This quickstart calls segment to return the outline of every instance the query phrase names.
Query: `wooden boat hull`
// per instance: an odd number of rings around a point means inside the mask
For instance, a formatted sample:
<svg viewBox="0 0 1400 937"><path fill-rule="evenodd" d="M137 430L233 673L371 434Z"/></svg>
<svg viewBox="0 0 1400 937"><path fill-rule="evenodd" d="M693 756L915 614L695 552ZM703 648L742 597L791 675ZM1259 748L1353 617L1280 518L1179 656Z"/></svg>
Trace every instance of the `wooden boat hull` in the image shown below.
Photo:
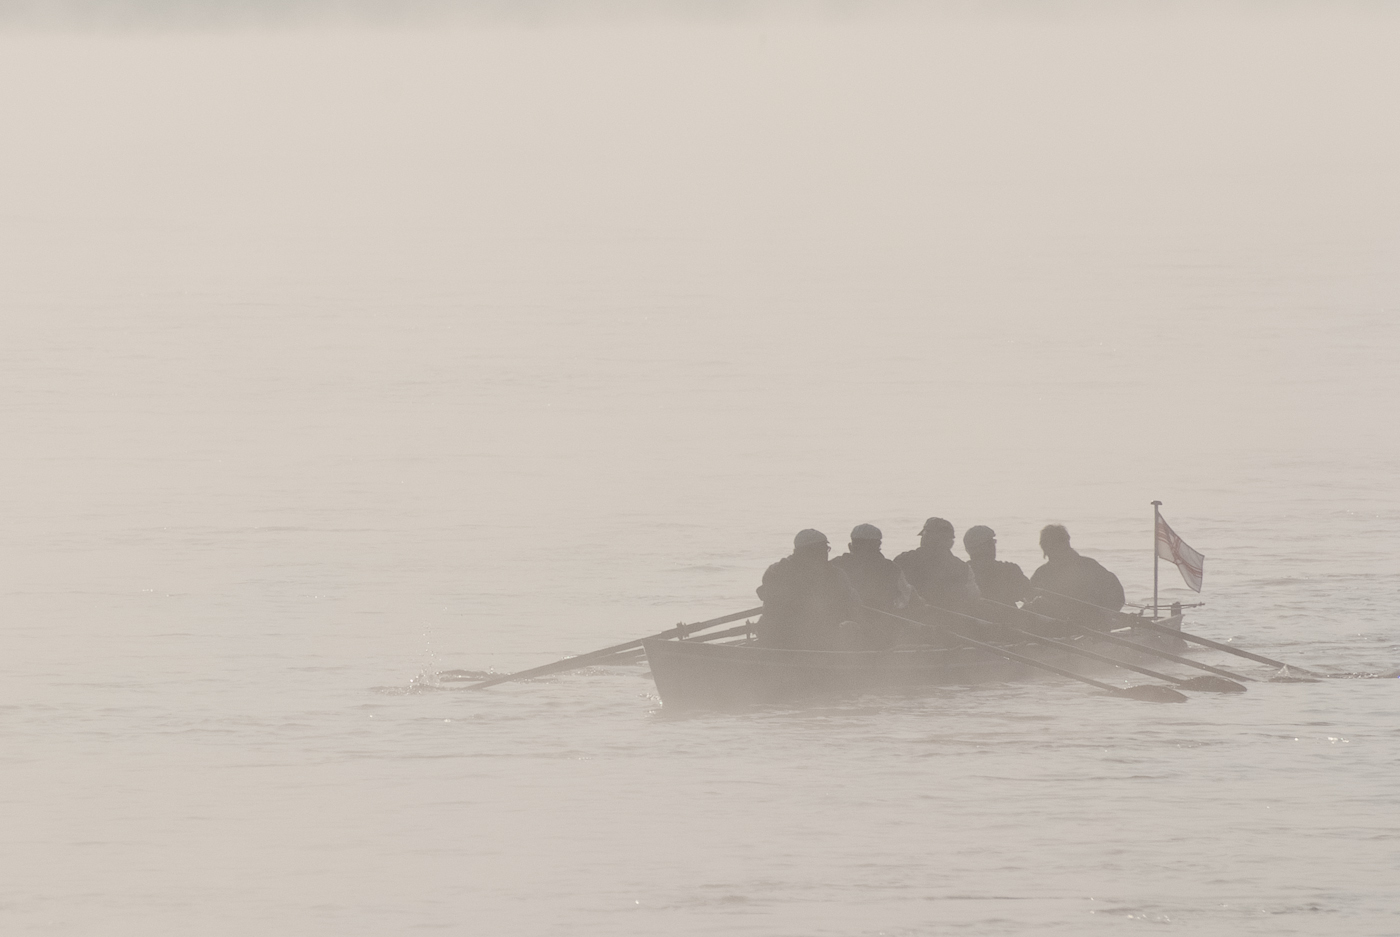
<svg viewBox="0 0 1400 937"><path fill-rule="evenodd" d="M780 649L750 645L718 645L687 641L654 640L643 642L656 686L666 709L737 709L812 699L887 693L907 693L930 687L1022 682L1044 678L1047 672L976 648L925 648L859 652L836 652ZM1083 673L1084 659L1039 645L1031 652L1037 659Z"/></svg>

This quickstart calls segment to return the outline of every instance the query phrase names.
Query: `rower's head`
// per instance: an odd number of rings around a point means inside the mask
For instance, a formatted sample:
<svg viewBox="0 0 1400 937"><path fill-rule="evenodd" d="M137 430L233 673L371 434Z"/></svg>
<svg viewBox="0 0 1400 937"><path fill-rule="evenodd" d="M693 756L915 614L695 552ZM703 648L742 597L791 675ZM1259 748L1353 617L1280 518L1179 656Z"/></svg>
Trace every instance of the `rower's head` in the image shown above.
<svg viewBox="0 0 1400 937"><path fill-rule="evenodd" d="M974 560L995 560L996 554L996 534L990 527L983 525L975 525L966 531L963 538L964 547L969 557Z"/></svg>
<svg viewBox="0 0 1400 937"><path fill-rule="evenodd" d="M1070 545L1070 536L1067 530L1063 525L1051 524L1046 526L1040 531L1039 543L1045 556L1051 559L1074 552Z"/></svg>
<svg viewBox="0 0 1400 937"><path fill-rule="evenodd" d="M812 561L826 561L830 551L830 545L826 536L820 531L813 529L805 529L798 532L794 538L794 547L793 556L802 559Z"/></svg>
<svg viewBox="0 0 1400 937"><path fill-rule="evenodd" d="M950 550L955 542L955 535L953 525L945 519L937 517L929 517L920 532L922 546L926 548Z"/></svg>
<svg viewBox="0 0 1400 937"><path fill-rule="evenodd" d="M859 524L851 531L849 549L852 554L861 553L879 553L882 542L882 533L880 529L870 524Z"/></svg>

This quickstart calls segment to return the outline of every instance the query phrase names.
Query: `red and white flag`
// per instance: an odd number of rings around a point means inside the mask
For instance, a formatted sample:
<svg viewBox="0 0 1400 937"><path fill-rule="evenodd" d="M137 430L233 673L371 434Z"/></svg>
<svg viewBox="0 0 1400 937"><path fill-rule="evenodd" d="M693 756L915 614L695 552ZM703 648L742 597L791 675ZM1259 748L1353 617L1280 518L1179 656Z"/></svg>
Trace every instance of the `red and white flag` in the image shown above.
<svg viewBox="0 0 1400 937"><path fill-rule="evenodd" d="M1189 546L1176 534L1159 514L1157 518L1155 535L1157 556L1172 562L1178 567L1188 587L1199 593L1202 586L1204 556Z"/></svg>

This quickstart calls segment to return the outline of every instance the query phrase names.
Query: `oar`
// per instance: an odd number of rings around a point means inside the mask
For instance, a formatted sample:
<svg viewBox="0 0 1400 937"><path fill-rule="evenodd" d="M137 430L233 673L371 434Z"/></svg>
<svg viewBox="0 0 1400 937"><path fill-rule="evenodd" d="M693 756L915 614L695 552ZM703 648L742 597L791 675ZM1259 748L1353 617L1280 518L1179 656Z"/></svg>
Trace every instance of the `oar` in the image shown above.
<svg viewBox="0 0 1400 937"><path fill-rule="evenodd" d="M481 689L511 681L567 671L584 667L623 651L641 646L644 641L684 637L697 631L760 614L762 606L694 624L681 624L665 631L537 667L514 673L492 677L470 685L463 689Z"/></svg>
<svg viewBox="0 0 1400 937"><path fill-rule="evenodd" d="M1173 629L1167 628L1149 620L1145 620L1134 624L1174 635L1191 642L1285 670L1296 672L1312 677L1326 677L1330 675L1292 665L1208 639Z"/></svg>
<svg viewBox="0 0 1400 937"><path fill-rule="evenodd" d="M906 618L883 610L865 606L867 609L910 624L951 634L960 640L993 653L1004 658L1088 684L1115 696L1153 702L1185 702L1188 698L1170 687L1153 685L1143 685L1121 688L1086 677L1065 669L986 643L971 638L943 625L935 625Z"/></svg>
<svg viewBox="0 0 1400 937"><path fill-rule="evenodd" d="M1148 655L1155 655L1232 681L1255 682L1253 678L1197 661L1146 645L1140 644L1115 635L1103 632L1093 632L1094 639L1126 648ZM1209 676L1196 679L1209 680ZM1168 629L1173 634L1179 633L1172 629Z"/></svg>
<svg viewBox="0 0 1400 937"><path fill-rule="evenodd" d="M693 639L696 643L711 642L752 632L755 626L747 623L739 626L699 636ZM627 663L641 658L645 653L643 648L632 648L592 662L596 665L606 665L616 663Z"/></svg>
<svg viewBox="0 0 1400 937"><path fill-rule="evenodd" d="M1119 616L1125 623L1137 627L1146 627L1152 630L1171 635L1194 643L1282 669L1294 671L1316 677L1323 677L1327 675L1299 667L1286 664L1280 661L1161 625L1148 619L1104 608L1080 599L1035 587L1040 593L1064 599Z"/></svg>
<svg viewBox="0 0 1400 937"><path fill-rule="evenodd" d="M1003 629L1009 633L1058 647L1071 653L1133 671L1194 691L1235 693L1247 691L1243 685L1221 677L1205 675L1185 680L1124 661L1100 654L1067 642L1004 624L987 621L951 609L935 606L939 611L966 619L980 625ZM1145 647L1115 637L1111 643L1119 643L1138 650L1147 651ZM1096 640L1104 636L1096 631L1093 636ZM1168 655L1164 656L1182 661L1188 660Z"/></svg>
<svg viewBox="0 0 1400 937"><path fill-rule="evenodd" d="M1225 669L1212 666L1150 646L1136 643L1112 634L1095 630L1093 633L1096 640L1125 647L1149 656L1156 656L1219 676L1232 681L1254 682L1254 678L1248 677ZM1014 609L1019 615L1066 626L1071 623L1022 609ZM1165 629L1171 634L1179 634L1175 629Z"/></svg>

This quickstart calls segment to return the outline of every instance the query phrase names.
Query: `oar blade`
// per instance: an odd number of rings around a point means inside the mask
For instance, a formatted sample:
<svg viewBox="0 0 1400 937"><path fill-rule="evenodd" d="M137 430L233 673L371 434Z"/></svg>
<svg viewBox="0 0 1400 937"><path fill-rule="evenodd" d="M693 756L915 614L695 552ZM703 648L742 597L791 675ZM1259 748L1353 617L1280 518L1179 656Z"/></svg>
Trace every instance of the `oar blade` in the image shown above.
<svg viewBox="0 0 1400 937"><path fill-rule="evenodd" d="M1183 703L1189 700L1187 696L1169 687L1160 685L1137 685L1113 691L1115 696L1150 702L1171 703Z"/></svg>
<svg viewBox="0 0 1400 937"><path fill-rule="evenodd" d="M1179 688L1195 691L1225 693L1241 693L1246 692L1246 687L1234 681L1211 675L1203 675L1178 683Z"/></svg>

